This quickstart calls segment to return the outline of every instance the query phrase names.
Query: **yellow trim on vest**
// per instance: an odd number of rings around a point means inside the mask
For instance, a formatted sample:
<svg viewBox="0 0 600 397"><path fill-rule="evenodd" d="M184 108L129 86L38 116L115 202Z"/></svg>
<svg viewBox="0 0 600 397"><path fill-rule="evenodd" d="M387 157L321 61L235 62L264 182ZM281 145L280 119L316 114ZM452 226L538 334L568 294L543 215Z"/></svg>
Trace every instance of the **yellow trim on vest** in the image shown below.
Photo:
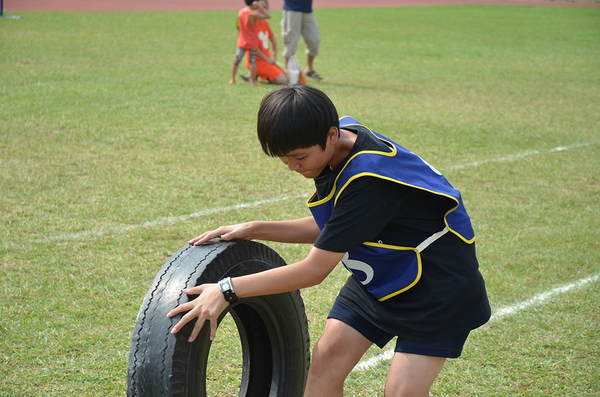
<svg viewBox="0 0 600 397"><path fill-rule="evenodd" d="M418 263L418 273L414 281L410 284L402 289L398 291L394 292L377 300L379 301L384 301L400 294L406 291L414 286L420 279L422 275L422 267L421 256L419 252L416 248L395 246L387 244L376 243L372 242L364 242L363 245L380 247L390 249L408 251L414 251L417 257Z"/></svg>
<svg viewBox="0 0 600 397"><path fill-rule="evenodd" d="M444 216L444 222L449 231L458 237L463 241L468 244L472 244L475 240L475 234L472 239L468 240L464 238L461 234L455 231L448 225L447 218L448 215L459 207L459 203L457 199L449 195L433 191L399 181L392 178L387 177L373 173L369 172L364 173L356 174L348 180L344 186L342 186L339 192L334 201L334 207L337 203L337 200L346 187L350 184L349 183L360 177L365 176L370 176L386 180L406 186L431 193L440 196L448 198L454 201L456 204L453 208L446 212Z"/></svg>
<svg viewBox="0 0 600 397"><path fill-rule="evenodd" d="M390 142L386 140L380 138L375 135L372 130L367 127L363 126L359 124L351 124L344 126L358 126L366 128L374 137L390 146L390 152L386 152L371 150L361 151L352 156L346 163L336 178L329 194L324 198L320 200L315 202L311 202L315 197L317 193L316 189L307 202L307 205L310 207L320 205L330 200L334 196L337 186L337 182L343 171L352 160L359 155L364 153L368 153L381 155L390 157L394 157L397 153L396 147Z"/></svg>
<svg viewBox="0 0 600 397"><path fill-rule="evenodd" d="M412 185L404 183L394 179L373 173L363 173L352 176L340 190L334 202L334 206L335 206L340 195L350 182L362 176L371 176L394 182L406 186L429 192L436 195L445 197L452 200L457 204L453 208L446 212L444 216L444 222L449 231L458 237L467 244L472 244L476 238L475 233L473 238L468 240L459 233L455 231L448 225L447 216L452 212L457 209L460 204L458 200L451 196ZM371 129L361 124L349 124L344 126L357 126L365 128L376 138L390 146L391 152L371 151L361 151L352 156L346 163L338 175L328 196L318 201L312 202L312 201L317 195L316 189L307 202L308 207L320 205L330 200L334 196L337 186L337 182L343 171L346 167L354 158L363 153L369 153L392 157L397 154L397 150L394 144L384 139L377 137Z"/></svg>

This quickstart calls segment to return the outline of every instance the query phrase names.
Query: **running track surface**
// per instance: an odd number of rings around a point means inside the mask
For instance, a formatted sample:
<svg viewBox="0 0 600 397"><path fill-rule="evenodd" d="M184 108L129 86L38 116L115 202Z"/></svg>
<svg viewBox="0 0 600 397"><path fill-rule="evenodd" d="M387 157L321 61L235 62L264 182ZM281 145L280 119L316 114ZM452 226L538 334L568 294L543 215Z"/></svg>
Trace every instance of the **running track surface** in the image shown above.
<svg viewBox="0 0 600 397"><path fill-rule="evenodd" d="M243 5L242 0L4 0L4 10L9 12L22 11L206 11L239 10ZM313 0L313 8L366 7L431 6L485 4L516 5L598 7L600 3L576 3L559 1L482 0L478 1L474 0L367 0ZM283 0L270 0L271 9L282 9Z"/></svg>

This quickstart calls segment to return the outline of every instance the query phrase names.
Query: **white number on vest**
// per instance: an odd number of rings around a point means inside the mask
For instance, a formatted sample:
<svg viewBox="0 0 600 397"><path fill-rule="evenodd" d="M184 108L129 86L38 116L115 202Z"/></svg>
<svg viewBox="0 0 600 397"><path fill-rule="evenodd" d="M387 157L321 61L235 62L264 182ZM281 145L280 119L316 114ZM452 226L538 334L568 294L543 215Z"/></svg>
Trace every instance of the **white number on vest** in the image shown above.
<svg viewBox="0 0 600 397"><path fill-rule="evenodd" d="M360 282L364 285L368 284L374 277L374 272L373 268L366 263L361 261L350 259L347 252L342 259L343 264L349 269L356 270L363 272L366 276L365 280Z"/></svg>

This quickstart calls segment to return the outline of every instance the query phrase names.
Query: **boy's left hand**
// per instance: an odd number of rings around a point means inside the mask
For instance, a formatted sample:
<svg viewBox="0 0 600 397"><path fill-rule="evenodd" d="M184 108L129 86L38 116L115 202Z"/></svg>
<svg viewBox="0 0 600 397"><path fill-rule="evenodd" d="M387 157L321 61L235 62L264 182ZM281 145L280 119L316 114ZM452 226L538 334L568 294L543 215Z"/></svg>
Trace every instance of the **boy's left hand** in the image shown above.
<svg viewBox="0 0 600 397"><path fill-rule="evenodd" d="M214 340L216 333L219 315L226 309L229 304L223 296L217 284L205 284L184 290L187 295L199 295L197 298L187 303L182 304L169 312L167 316L171 318L180 313L187 312L173 328L171 331L174 335L181 330L185 325L196 317L198 318L188 341L193 342L200 332L206 320L210 321L210 340Z"/></svg>

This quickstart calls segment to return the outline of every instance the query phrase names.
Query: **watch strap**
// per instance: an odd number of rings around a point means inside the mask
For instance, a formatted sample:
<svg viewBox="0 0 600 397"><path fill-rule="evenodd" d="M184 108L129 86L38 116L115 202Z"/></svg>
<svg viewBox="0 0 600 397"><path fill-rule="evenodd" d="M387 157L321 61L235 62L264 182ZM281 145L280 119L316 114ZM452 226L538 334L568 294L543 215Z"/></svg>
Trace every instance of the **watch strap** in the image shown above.
<svg viewBox="0 0 600 397"><path fill-rule="evenodd" d="M233 289L233 288L230 277L228 277L223 279L218 282L219 288L227 302L232 303L238 300L238 298Z"/></svg>

